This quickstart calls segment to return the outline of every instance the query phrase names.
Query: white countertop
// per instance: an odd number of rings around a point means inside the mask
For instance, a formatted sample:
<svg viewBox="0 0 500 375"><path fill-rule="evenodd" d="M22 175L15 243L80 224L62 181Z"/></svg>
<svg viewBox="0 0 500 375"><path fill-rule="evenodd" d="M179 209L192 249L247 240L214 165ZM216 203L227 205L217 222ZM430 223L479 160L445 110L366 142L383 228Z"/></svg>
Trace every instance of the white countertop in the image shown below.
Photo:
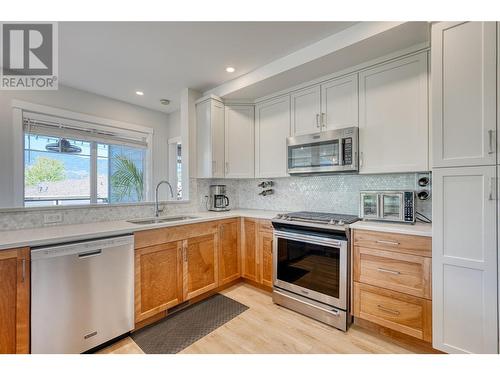
<svg viewBox="0 0 500 375"><path fill-rule="evenodd" d="M67 225L45 226L40 228L4 231L0 231L0 250L27 246L30 247L41 246L113 236L131 233L144 230L183 225L228 218L241 217L248 217L262 219L272 219L278 212L274 211L258 210L242 210L238 209L224 212L199 212L184 214L187 216L196 216L196 218L181 221L160 223L156 224L134 224L130 223L125 220L117 221L108 221L71 225Z"/></svg>
<svg viewBox="0 0 500 375"><path fill-rule="evenodd" d="M355 223L350 225L350 229L355 229L375 231L403 234L411 235L432 237L432 224L422 223L418 222L413 224L395 223L386 222L366 221L359 221Z"/></svg>

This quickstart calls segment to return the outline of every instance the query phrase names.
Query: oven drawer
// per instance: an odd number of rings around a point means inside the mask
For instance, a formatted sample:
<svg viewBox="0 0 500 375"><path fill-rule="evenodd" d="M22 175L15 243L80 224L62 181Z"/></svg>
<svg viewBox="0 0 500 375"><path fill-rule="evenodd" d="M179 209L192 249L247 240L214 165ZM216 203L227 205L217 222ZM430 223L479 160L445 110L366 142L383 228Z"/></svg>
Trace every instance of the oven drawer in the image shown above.
<svg viewBox="0 0 500 375"><path fill-rule="evenodd" d="M356 281L428 299L431 299L431 258L373 249L356 246L354 248L354 281Z"/></svg>
<svg viewBox="0 0 500 375"><path fill-rule="evenodd" d="M429 342L432 340L432 306L431 301L384 289L355 282L354 285L354 315L359 318L367 320L391 329L417 338Z"/></svg>
<svg viewBox="0 0 500 375"><path fill-rule="evenodd" d="M432 241L431 237L408 235L384 232L360 230L355 229L353 237L355 246L400 252L416 255L431 257Z"/></svg>

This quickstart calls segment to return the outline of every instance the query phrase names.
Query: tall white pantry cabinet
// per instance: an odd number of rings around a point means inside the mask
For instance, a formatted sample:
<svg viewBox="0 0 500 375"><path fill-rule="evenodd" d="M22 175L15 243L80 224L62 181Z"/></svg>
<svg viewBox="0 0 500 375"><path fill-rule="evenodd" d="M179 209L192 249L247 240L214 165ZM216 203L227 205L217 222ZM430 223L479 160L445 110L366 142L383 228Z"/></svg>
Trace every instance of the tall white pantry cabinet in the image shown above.
<svg viewBox="0 0 500 375"><path fill-rule="evenodd" d="M498 161L497 154L497 51L498 46L496 22L443 22L432 25L431 44L432 150L433 166L433 347L448 353L498 353L499 348L498 293L498 223L499 212L497 188Z"/></svg>

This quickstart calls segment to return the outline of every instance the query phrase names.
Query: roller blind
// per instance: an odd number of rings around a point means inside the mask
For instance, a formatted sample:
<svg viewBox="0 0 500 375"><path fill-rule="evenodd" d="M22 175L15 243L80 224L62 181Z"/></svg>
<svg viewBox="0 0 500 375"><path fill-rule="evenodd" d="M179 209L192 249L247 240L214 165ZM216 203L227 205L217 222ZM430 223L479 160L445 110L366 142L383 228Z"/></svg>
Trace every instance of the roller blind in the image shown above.
<svg viewBox="0 0 500 375"><path fill-rule="evenodd" d="M98 124L89 123L75 120L44 115L37 113L23 112L23 125L25 133L62 138L66 138L83 141L110 144L126 145L135 147L144 148L148 147L147 137L148 133L125 129L119 129L115 127L108 127Z"/></svg>

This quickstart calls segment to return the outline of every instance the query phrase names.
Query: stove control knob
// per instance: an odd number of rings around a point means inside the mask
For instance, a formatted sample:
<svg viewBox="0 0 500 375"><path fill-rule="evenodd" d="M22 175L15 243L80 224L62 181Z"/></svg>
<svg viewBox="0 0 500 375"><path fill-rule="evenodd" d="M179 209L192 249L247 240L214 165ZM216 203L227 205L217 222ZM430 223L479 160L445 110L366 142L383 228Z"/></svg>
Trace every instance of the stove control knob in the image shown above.
<svg viewBox="0 0 500 375"><path fill-rule="evenodd" d="M329 222L330 225L335 225L336 223L334 219L331 219Z"/></svg>
<svg viewBox="0 0 500 375"><path fill-rule="evenodd" d="M336 224L340 225L344 225L344 221L342 219L338 220L338 223Z"/></svg>
<svg viewBox="0 0 500 375"><path fill-rule="evenodd" d="M282 219L284 215L282 214L277 214L276 218L278 219Z"/></svg>

